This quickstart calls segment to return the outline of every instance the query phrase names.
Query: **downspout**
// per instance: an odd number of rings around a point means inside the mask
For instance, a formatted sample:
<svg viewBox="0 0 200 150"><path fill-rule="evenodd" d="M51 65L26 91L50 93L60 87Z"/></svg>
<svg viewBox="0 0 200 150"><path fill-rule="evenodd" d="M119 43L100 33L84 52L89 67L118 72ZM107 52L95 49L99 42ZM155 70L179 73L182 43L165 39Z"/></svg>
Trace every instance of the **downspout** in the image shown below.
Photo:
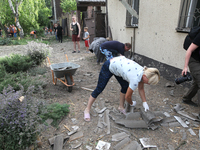
<svg viewBox="0 0 200 150"><path fill-rule="evenodd" d="M53 0L54 10L54 18L56 20L54 20L56 24L57 21L56 8L55 0Z"/></svg>
<svg viewBox="0 0 200 150"><path fill-rule="evenodd" d="M107 1L109 0L106 0L106 37L108 37L108 6Z"/></svg>

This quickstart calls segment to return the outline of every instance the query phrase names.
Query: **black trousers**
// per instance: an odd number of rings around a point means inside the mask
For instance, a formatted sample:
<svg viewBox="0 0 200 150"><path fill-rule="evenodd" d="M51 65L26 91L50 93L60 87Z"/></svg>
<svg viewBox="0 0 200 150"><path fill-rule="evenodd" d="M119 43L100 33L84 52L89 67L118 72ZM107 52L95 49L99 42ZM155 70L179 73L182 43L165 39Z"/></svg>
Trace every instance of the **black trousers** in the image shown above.
<svg viewBox="0 0 200 150"><path fill-rule="evenodd" d="M61 42L62 44L62 34L58 34L57 36L60 43Z"/></svg>

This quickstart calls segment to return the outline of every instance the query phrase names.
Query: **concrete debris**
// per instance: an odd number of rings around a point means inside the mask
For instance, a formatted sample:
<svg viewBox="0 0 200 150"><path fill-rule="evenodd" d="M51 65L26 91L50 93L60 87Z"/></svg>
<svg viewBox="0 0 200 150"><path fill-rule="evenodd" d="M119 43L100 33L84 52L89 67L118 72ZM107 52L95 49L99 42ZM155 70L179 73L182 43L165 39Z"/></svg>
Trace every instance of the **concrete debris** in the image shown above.
<svg viewBox="0 0 200 150"><path fill-rule="evenodd" d="M175 150L175 148L171 145L168 144L168 150Z"/></svg>
<svg viewBox="0 0 200 150"><path fill-rule="evenodd" d="M86 144L86 149L88 150L92 150L92 147L91 147L87 145Z"/></svg>
<svg viewBox="0 0 200 150"><path fill-rule="evenodd" d="M71 145L72 149L76 149L80 147L82 144L82 142L79 143L74 145Z"/></svg>
<svg viewBox="0 0 200 150"><path fill-rule="evenodd" d="M120 132L122 133L119 133L112 135L112 141L121 141L121 140L126 138L130 136L124 132Z"/></svg>
<svg viewBox="0 0 200 150"><path fill-rule="evenodd" d="M107 108L105 106L104 108L100 110L99 108L95 108L96 112L100 114L104 112Z"/></svg>
<svg viewBox="0 0 200 150"><path fill-rule="evenodd" d="M168 112L164 112L164 115L167 117L171 117L169 113Z"/></svg>
<svg viewBox="0 0 200 150"><path fill-rule="evenodd" d="M48 140L50 145L54 145L56 136L53 137ZM69 136L65 136L64 134L61 134L57 136L63 136L64 141L65 140L69 139Z"/></svg>
<svg viewBox="0 0 200 150"><path fill-rule="evenodd" d="M63 140L63 135L59 135L55 137L54 146L53 145L53 150L62 150L63 148L63 144L64 138Z"/></svg>
<svg viewBox="0 0 200 150"><path fill-rule="evenodd" d="M139 139L144 149L145 148L149 148L154 147L155 148L156 147L157 148L156 144L155 146L154 144L150 138L141 138Z"/></svg>
<svg viewBox="0 0 200 150"><path fill-rule="evenodd" d="M196 136L196 133L190 128L187 130L189 131L191 135Z"/></svg>
<svg viewBox="0 0 200 150"><path fill-rule="evenodd" d="M109 149L111 145L110 143L99 140L99 141L96 147L97 150L109 150Z"/></svg>
<svg viewBox="0 0 200 150"><path fill-rule="evenodd" d="M78 120L77 122L76 118L73 118L71 119L73 124L77 124Z"/></svg>
<svg viewBox="0 0 200 150"><path fill-rule="evenodd" d="M113 127L117 129L125 132L129 134L130 134L130 131L128 131L122 128L120 128L113 126Z"/></svg>
<svg viewBox="0 0 200 150"><path fill-rule="evenodd" d="M109 116L110 110L106 110L105 115L105 122L107 126L106 125L107 129L107 132L105 133L110 134L110 121Z"/></svg>
<svg viewBox="0 0 200 150"><path fill-rule="evenodd" d="M132 142L123 148L122 150L142 150L141 146L138 142L134 141L132 141Z"/></svg>
<svg viewBox="0 0 200 150"><path fill-rule="evenodd" d="M187 112L182 111L178 111L177 113L185 117L194 121L196 121L200 122L200 120L192 117L187 114L185 113Z"/></svg>
<svg viewBox="0 0 200 150"><path fill-rule="evenodd" d="M175 112L178 112L186 108L182 107L178 102L177 105L176 103L174 107L173 107Z"/></svg>
<svg viewBox="0 0 200 150"><path fill-rule="evenodd" d="M77 132L77 130L73 130L73 131L68 132L68 136L70 136L75 133Z"/></svg>
<svg viewBox="0 0 200 150"><path fill-rule="evenodd" d="M113 149L116 150L120 150L123 146L124 148L124 144L125 145L131 141L132 140L128 137L127 137L121 141L117 144L115 145Z"/></svg>
<svg viewBox="0 0 200 150"><path fill-rule="evenodd" d="M144 128L148 129L148 126L144 120L138 120L140 121L131 120L119 119L115 121L117 124L123 125L128 128Z"/></svg>
<svg viewBox="0 0 200 150"><path fill-rule="evenodd" d="M81 131L79 132L78 132L74 134L70 137L69 142L70 142L83 137L83 132Z"/></svg>
<svg viewBox="0 0 200 150"><path fill-rule="evenodd" d="M183 120L179 117L178 116L174 116L177 121L185 128L189 128L188 127Z"/></svg>
<svg viewBox="0 0 200 150"><path fill-rule="evenodd" d="M182 139L183 141L187 139L187 134L183 128L182 130L180 130L181 135L182 133Z"/></svg>
<svg viewBox="0 0 200 150"><path fill-rule="evenodd" d="M78 130L79 128L79 126L72 126L72 127L74 130Z"/></svg>
<svg viewBox="0 0 200 150"><path fill-rule="evenodd" d="M156 122L159 122L164 118L160 116L155 115L157 114L151 111L146 111L148 112L143 111L143 109L141 109L141 114L144 121L149 125ZM162 114L163 116L163 113Z"/></svg>

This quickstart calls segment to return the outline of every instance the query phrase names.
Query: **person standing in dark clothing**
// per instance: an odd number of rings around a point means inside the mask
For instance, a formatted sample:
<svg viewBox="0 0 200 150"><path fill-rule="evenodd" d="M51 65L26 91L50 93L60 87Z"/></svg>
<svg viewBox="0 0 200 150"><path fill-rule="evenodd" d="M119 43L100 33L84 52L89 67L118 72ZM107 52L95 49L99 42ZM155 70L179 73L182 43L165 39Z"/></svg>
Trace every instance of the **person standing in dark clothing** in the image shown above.
<svg viewBox="0 0 200 150"><path fill-rule="evenodd" d="M130 43L126 43L124 44L118 41L108 41L106 42L105 42L100 45L100 49L101 53L105 55L107 60L113 58L113 57L118 55L119 54L124 55L124 52L129 50L130 48L131 50L132 45Z"/></svg>
<svg viewBox="0 0 200 150"><path fill-rule="evenodd" d="M59 22L56 30L56 31L59 42L61 41L62 44L62 33L63 29L62 26L60 26Z"/></svg>

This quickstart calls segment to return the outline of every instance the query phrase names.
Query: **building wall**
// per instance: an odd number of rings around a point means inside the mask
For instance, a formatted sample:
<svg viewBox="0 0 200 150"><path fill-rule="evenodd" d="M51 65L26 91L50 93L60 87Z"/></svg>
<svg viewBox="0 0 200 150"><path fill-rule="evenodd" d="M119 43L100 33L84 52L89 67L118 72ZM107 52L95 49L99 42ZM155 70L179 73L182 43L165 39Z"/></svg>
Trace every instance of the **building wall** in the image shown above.
<svg viewBox="0 0 200 150"><path fill-rule="evenodd" d="M139 21L138 28L126 28L125 24L126 18L126 9L120 1L112 0L108 0L108 15L109 25L111 28L113 40L117 40L121 42L131 42L131 37L135 37L135 52L141 56L144 56L157 61L158 62L180 69L182 69L184 64L185 51L183 48L183 43L186 33L180 33L175 30L177 26L178 22L179 12L181 0L150 0L146 1L140 0L139 13ZM133 35L135 29L135 36Z"/></svg>

